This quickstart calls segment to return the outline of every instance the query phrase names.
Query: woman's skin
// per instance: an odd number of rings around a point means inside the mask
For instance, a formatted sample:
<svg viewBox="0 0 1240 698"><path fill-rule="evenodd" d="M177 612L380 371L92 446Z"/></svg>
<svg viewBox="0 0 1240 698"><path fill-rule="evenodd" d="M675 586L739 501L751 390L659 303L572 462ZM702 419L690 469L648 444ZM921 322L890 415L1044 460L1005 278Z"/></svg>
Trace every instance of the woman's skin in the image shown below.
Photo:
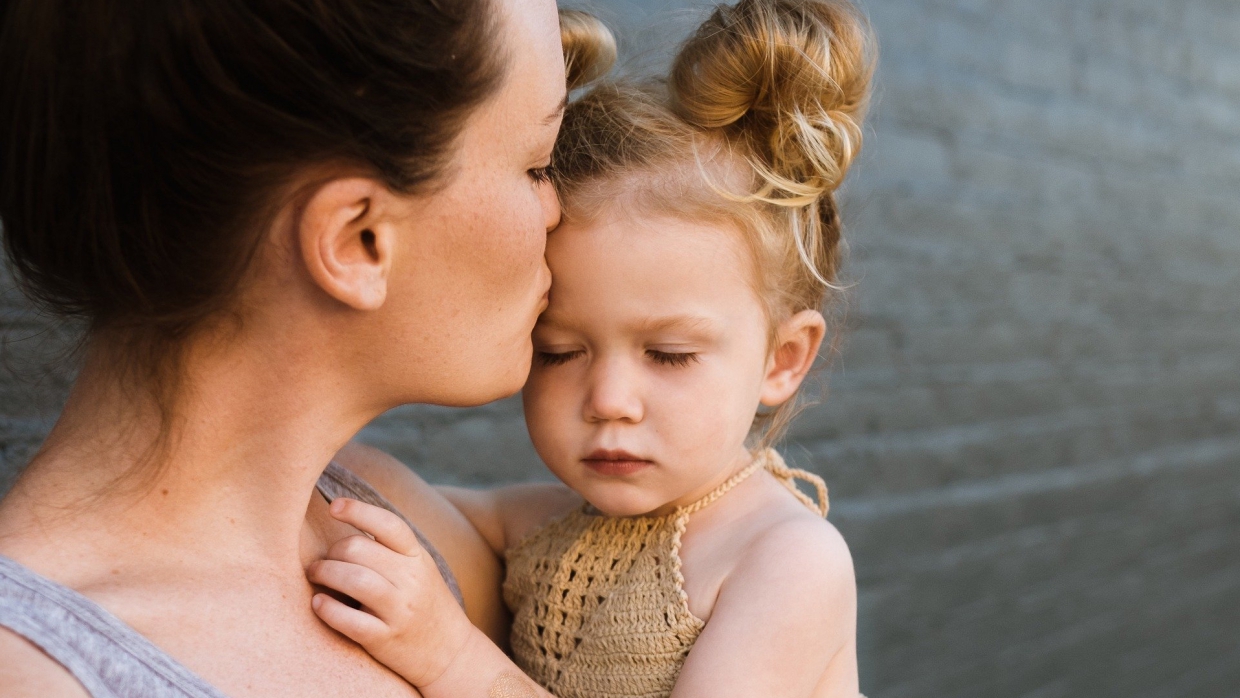
<svg viewBox="0 0 1240 698"><path fill-rule="evenodd" d="M500 0L507 69L504 85L468 119L443 186L425 195L397 196L364 173L311 172L291 190L235 308L241 321L205 326L189 342L169 447L146 479L117 482L117 478L142 460L159 429L159 415L142 386L126 385L108 335L93 336L67 405L47 441L0 507L0 552L101 604L228 696L410 696L417 691L313 616L305 567L355 530L332 520L314 486L325 464L363 425L392 406L411 402L470 406L511 394L522 386L531 358L530 334L551 280L543 258L547 231L558 222L559 208L552 188L535 175L547 164L565 99L565 79L556 8L552 0ZM346 466L365 460L360 473L397 502L436 541L464 584L467 601L493 597L496 564L488 547L447 503L396 463L356 448L341 455ZM83 689L63 668L26 641L0 628L0 692L9 697L85 696ZM473 621L495 629L494 600L470 605Z"/></svg>

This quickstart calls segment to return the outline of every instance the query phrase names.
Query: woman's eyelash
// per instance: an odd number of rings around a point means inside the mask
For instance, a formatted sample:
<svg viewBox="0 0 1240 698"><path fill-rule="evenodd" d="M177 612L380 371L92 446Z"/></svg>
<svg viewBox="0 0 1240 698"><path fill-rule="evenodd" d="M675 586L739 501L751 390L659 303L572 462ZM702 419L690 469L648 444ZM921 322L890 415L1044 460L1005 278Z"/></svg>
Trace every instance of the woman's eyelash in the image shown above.
<svg viewBox="0 0 1240 698"><path fill-rule="evenodd" d="M538 184L544 184L550 182L551 176L551 166L536 168L529 170L530 177Z"/></svg>
<svg viewBox="0 0 1240 698"><path fill-rule="evenodd" d="M536 358L543 366L556 366L564 364L582 354L581 350L557 353L540 351L536 352Z"/></svg>
<svg viewBox="0 0 1240 698"><path fill-rule="evenodd" d="M699 360L697 353L689 352L666 352L655 350L648 350L647 354L657 363L664 365L680 367L685 367Z"/></svg>

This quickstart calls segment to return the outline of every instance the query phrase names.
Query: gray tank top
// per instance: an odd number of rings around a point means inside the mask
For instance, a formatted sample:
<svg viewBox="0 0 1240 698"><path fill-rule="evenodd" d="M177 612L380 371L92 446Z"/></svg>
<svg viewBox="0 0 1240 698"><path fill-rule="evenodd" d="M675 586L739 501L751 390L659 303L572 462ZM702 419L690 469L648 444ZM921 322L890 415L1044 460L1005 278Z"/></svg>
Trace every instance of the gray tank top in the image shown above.
<svg viewBox="0 0 1240 698"><path fill-rule="evenodd" d="M70 672L93 698L226 698L222 693L197 676L119 619L83 595L39 575L10 559L0 555L0 625L29 640ZM379 493L347 469L332 462L320 477L317 488L329 502L338 497L348 497L383 507L400 515ZM435 560L445 580L460 602L461 595L455 579L441 556L416 528L402 515Z"/></svg>

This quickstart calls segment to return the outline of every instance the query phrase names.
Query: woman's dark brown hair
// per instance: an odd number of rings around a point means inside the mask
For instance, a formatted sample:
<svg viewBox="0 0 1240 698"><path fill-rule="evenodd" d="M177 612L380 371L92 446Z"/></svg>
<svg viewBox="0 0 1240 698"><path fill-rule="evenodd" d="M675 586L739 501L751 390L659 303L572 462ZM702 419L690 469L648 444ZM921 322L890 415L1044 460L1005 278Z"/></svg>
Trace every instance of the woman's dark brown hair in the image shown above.
<svg viewBox="0 0 1240 698"><path fill-rule="evenodd" d="M411 192L436 182L467 114L498 87L503 59L495 10L490 0L4 0L0 10L0 215L7 254L26 293L54 312L85 320L93 331L119 329L144 371L165 371L177 344L207 317L226 308L248 267L281 191L308 167L326 164L366 168L394 191Z"/></svg>

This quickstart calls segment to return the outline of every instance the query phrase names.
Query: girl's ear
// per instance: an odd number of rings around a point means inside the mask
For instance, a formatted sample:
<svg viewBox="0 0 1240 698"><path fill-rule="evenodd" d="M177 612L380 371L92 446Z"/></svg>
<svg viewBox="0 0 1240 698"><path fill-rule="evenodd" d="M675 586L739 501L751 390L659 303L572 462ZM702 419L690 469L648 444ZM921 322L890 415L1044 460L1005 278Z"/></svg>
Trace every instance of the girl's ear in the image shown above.
<svg viewBox="0 0 1240 698"><path fill-rule="evenodd" d="M777 329L775 347L770 357L760 396L761 405L775 407L791 399L812 367L825 336L826 326L824 317L817 310L806 310L795 314L781 323Z"/></svg>
<svg viewBox="0 0 1240 698"><path fill-rule="evenodd" d="M301 256L309 274L320 288L342 304L358 310L373 310L382 306L386 298L389 272L391 268L394 230L383 217L384 204L390 196L384 187L374 180L362 178L332 180L314 192L307 201L297 222L297 242Z"/></svg>

